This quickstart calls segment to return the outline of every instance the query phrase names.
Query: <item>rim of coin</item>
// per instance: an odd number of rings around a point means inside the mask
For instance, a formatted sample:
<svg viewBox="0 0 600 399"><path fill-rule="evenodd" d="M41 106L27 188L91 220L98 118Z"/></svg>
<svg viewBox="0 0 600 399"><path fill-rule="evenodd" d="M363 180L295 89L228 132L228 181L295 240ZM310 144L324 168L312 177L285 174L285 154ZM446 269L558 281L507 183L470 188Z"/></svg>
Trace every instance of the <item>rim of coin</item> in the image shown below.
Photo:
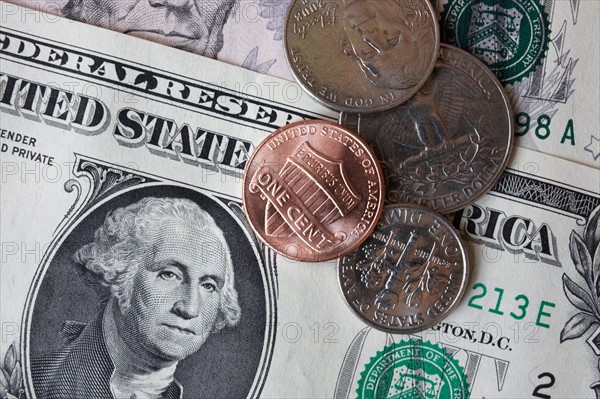
<svg viewBox="0 0 600 399"><path fill-rule="evenodd" d="M440 31L435 10L429 0L392 0L388 1L372 0L332 0L325 2L318 0L295 0L288 8L284 32L284 42L286 58L295 79L314 100L327 107L338 111L373 112L384 110L407 101L423 86L433 69L438 56L440 41Z"/></svg>
<svg viewBox="0 0 600 399"><path fill-rule="evenodd" d="M386 179L386 203L414 203L442 213L454 212L474 202L491 189L501 177L511 157L514 145L515 122L511 103L502 85L493 72L482 61L464 50L442 43L434 71L425 86L409 102L377 114L363 114L342 112L339 117L340 124L354 130L372 146L382 165ZM458 111L456 105L463 105ZM505 134L498 134L501 129Z"/></svg>
<svg viewBox="0 0 600 399"><path fill-rule="evenodd" d="M372 327L390 333L413 333L429 328L443 320L461 301L465 294L471 272L471 268L465 247L456 229L442 216L426 208L409 204L387 205L379 222L371 236L355 251L339 259L337 272L339 287L347 305L360 320Z"/></svg>
<svg viewBox="0 0 600 399"><path fill-rule="evenodd" d="M383 210L384 185L381 167L369 146L353 132L333 122L316 120L297 122L281 127L263 140L255 149L249 159L244 173L242 198L244 211L252 228L259 238L279 254L298 261L315 262L330 260L346 254L357 248L373 231Z"/></svg>

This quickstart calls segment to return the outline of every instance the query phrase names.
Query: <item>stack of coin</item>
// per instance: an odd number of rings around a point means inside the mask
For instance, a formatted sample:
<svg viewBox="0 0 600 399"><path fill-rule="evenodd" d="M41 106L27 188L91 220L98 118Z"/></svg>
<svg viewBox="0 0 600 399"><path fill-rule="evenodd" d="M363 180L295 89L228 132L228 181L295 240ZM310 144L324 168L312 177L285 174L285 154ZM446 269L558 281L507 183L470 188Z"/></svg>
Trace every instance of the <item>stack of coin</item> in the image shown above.
<svg viewBox="0 0 600 399"><path fill-rule="evenodd" d="M512 151L514 132L514 120L508 99L495 75L477 58L460 49L447 45L441 45L436 67L426 83L417 94L404 104L379 113L364 114L341 112L340 123L354 130L372 146L383 167L386 181L386 203L418 203L440 213L449 213L463 208L474 201L490 189L500 177L506 166Z"/></svg>
<svg viewBox="0 0 600 399"><path fill-rule="evenodd" d="M465 291L470 271L464 247L456 231L439 213L449 213L465 207L489 190L500 177L510 157L514 133L513 117L508 99L495 75L475 57L457 48L440 44L438 24L429 0L330 0L295 0L289 9L285 40L288 61L297 80L316 101L340 112L339 125L321 121L305 121L278 129L259 146L249 161L244 180L244 206L251 224L259 236L276 251L290 258L308 261L321 261L339 257L338 273L341 290L350 308L366 323L384 331L404 333L418 331L438 323L459 302ZM387 205L378 224L384 198Z"/></svg>

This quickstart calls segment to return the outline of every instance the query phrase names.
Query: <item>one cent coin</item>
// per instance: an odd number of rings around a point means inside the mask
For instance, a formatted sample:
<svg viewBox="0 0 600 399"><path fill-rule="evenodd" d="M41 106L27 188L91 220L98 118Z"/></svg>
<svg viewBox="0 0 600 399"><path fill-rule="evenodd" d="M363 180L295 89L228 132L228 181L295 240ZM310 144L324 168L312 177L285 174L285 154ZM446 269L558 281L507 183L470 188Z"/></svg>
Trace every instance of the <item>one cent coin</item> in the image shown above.
<svg viewBox="0 0 600 399"><path fill-rule="evenodd" d="M396 205L385 208L380 221L372 235L356 250L339 260L338 273L341 290L350 308L366 323L378 329L393 333L409 333L419 331L437 324L457 305L464 294L469 276L469 267L466 252L456 230L441 216L424 208L411 205Z"/></svg>
<svg viewBox="0 0 600 399"><path fill-rule="evenodd" d="M289 10L285 33L286 54L293 73L299 82L316 100L333 109L366 112L388 109L409 99L422 86L433 69L439 48L439 30L434 10L429 0L295 0Z"/></svg>
<svg viewBox="0 0 600 399"><path fill-rule="evenodd" d="M475 201L492 187L503 173L512 151L514 132L514 120L509 100L496 76L477 58L460 49L442 44L436 67L425 86L407 103L377 114L341 113L340 123L357 132L371 145L382 164L386 180L386 202L419 204L443 213L456 211Z"/></svg>
<svg viewBox="0 0 600 399"><path fill-rule="evenodd" d="M266 138L255 150L250 158L244 175L243 190L243 202L247 217L255 232L269 246L286 257L302 261L315 262L329 260L346 254L357 248L374 229L382 211L384 192L382 171L370 147L352 132L334 123L323 121L302 121L282 127Z"/></svg>

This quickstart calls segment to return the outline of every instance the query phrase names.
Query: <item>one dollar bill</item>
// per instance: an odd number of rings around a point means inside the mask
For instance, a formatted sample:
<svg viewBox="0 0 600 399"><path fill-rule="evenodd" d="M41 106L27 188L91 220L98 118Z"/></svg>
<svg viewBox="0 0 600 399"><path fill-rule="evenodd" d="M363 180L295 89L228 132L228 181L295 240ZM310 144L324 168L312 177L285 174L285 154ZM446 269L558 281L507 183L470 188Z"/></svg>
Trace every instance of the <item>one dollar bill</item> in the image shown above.
<svg viewBox="0 0 600 399"><path fill-rule="evenodd" d="M337 278L337 263L306 264L291 261L268 250L252 235L241 210L241 178L248 156L262 139L279 126L301 119L335 119L335 114L316 105L293 83L90 26L61 19L46 21L37 14L6 15L0 30L0 210L1 214L0 315L0 396L11 398L119 398L145 394L164 397L217 398L245 397L376 398L405 397L594 398L600 380L599 249L600 190L597 170L518 147L507 171L487 196L448 218L465 236L473 271L464 301L440 325L413 336L389 335L366 327L344 303Z"/></svg>
<svg viewBox="0 0 600 399"><path fill-rule="evenodd" d="M597 64L600 54L600 3L594 0L509 0L434 0L438 13L442 42L458 46L476 55L494 71L511 97L515 115L517 142L522 146L598 168L600 164L600 137L596 126L600 97ZM143 0L118 1L58 0L11 0L11 2L49 13L44 19L51 20L57 15L129 34L207 56L263 73L294 80L285 57L283 37L290 0L198 0L179 2L150 2ZM306 1L300 15L290 16L299 20L305 19L311 23L323 23L323 15L330 15L328 2L321 0ZM338 23L343 13L334 6L331 23ZM3 13L12 14L17 10L11 4ZM330 51L344 51L341 47Z"/></svg>

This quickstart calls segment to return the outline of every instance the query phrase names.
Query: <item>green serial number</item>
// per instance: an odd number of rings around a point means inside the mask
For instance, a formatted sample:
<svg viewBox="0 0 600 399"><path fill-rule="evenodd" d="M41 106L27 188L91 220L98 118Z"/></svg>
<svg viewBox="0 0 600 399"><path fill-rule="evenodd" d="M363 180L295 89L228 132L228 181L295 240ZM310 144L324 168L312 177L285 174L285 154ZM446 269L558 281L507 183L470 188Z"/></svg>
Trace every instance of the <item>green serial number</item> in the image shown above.
<svg viewBox="0 0 600 399"><path fill-rule="evenodd" d="M527 112L521 112L515 115L515 121L518 128L515 132L516 137L521 137L526 135L531 131L539 140L545 140L551 136L551 127L552 117L543 113L536 119L535 129L532 125L532 118ZM563 144L567 142L574 146L575 144L575 137L573 119L569 119L565 127L560 143Z"/></svg>
<svg viewBox="0 0 600 399"><path fill-rule="evenodd" d="M508 311L509 316L517 320L523 320L527 315L530 304L530 300L526 295L522 294L517 295L511 300L504 300L504 289L495 287L494 289L496 300L495 306L487 309L487 312L502 316ZM475 292L468 301L468 306L477 309L485 311L483 305L479 302L485 302L485 298L488 292L486 285L482 283L476 283L472 288ZM543 322L542 319L551 317L550 308L554 308L557 306L554 303L542 300L537 308L536 325L545 328L550 328L549 324ZM490 298L494 295L490 293Z"/></svg>

